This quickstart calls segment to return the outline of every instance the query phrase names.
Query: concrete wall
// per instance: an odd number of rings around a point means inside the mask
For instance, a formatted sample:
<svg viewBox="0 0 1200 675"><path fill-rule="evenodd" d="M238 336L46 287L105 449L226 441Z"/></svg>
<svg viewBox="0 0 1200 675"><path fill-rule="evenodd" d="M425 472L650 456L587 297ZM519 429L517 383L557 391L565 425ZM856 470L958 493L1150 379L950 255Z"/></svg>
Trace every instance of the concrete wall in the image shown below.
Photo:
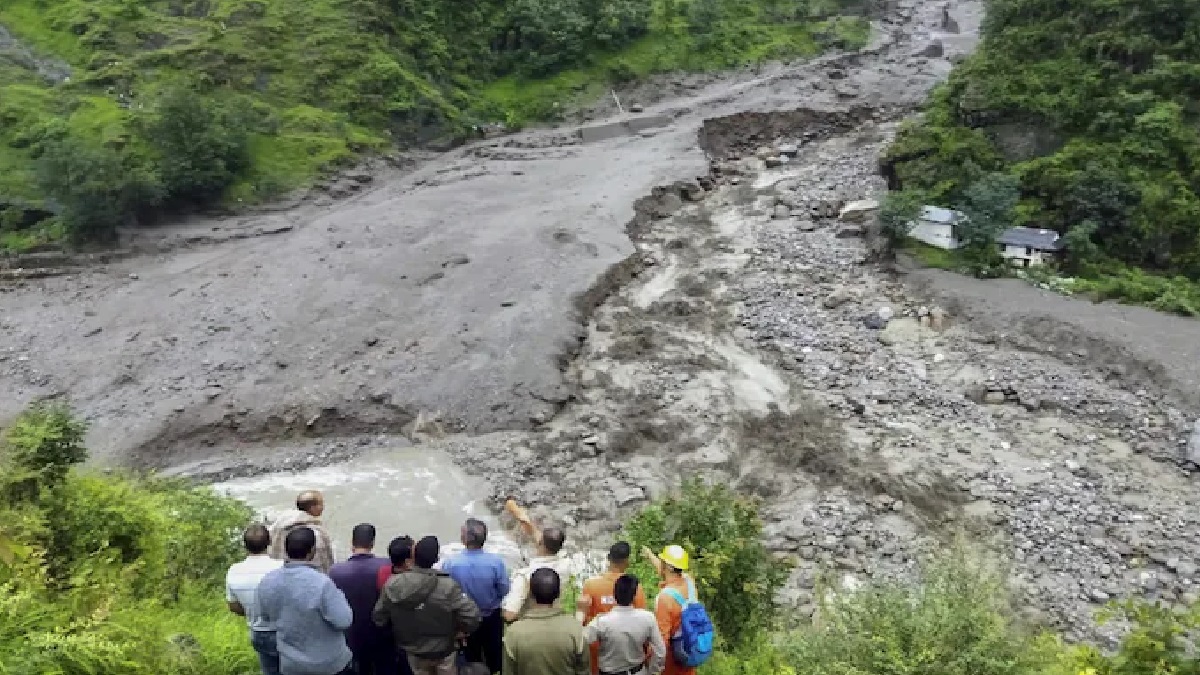
<svg viewBox="0 0 1200 675"><path fill-rule="evenodd" d="M912 238L932 246L948 250L956 249L959 245L953 234L953 227L949 224L919 220L911 229L909 235Z"/></svg>
<svg viewBox="0 0 1200 675"><path fill-rule="evenodd" d="M1000 244L1000 249L1001 255L1013 265L1024 267L1042 265L1052 260L1054 254L1027 247Z"/></svg>
<svg viewBox="0 0 1200 675"><path fill-rule="evenodd" d="M660 115L647 115L649 116L633 117L618 121L580 128L579 133L583 143L597 142L619 137L635 135L646 129L668 126L672 118Z"/></svg>

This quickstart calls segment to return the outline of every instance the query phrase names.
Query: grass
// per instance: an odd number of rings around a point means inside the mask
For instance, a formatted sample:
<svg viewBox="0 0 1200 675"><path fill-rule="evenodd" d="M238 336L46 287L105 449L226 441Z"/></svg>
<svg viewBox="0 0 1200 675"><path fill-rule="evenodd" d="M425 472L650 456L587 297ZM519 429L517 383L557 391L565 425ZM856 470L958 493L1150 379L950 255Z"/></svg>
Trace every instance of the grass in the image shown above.
<svg viewBox="0 0 1200 675"><path fill-rule="evenodd" d="M924 267L945 270L957 270L963 265L959 256L953 251L933 246L909 237L901 248L901 250L911 255Z"/></svg>
<svg viewBox="0 0 1200 675"><path fill-rule="evenodd" d="M1158 275L1115 262L1109 262L1102 265L1091 265L1080 277L1063 277L1054 266L1025 269L1014 269L1012 273L1040 287L1067 295L1088 297L1098 302L1114 300L1123 304L1142 305L1161 312L1190 317L1200 317L1200 282L1177 275L1173 277ZM964 270L965 262L958 253L932 246L911 238L900 248L924 267L952 271Z"/></svg>
<svg viewBox="0 0 1200 675"><path fill-rule="evenodd" d="M42 222L31 228L12 231L0 231L0 251L7 251L15 253L25 253L60 242L66 238L65 228L59 219L51 219Z"/></svg>

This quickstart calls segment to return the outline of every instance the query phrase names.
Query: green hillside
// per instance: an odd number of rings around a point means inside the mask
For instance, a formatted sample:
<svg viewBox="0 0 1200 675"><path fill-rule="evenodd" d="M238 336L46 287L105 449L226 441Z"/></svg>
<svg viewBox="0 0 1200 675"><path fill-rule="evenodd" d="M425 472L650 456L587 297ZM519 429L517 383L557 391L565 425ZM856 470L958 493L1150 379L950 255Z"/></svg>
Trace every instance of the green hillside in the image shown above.
<svg viewBox="0 0 1200 675"><path fill-rule="evenodd" d="M329 167L345 163L361 152L461 136L474 125L500 122L512 126L549 117L578 98L598 95L608 86L660 71L719 68L773 58L810 55L832 45L851 47L866 41L866 20L838 16L861 11L851 0L426 0L7 0L0 4L0 22L21 44L0 47L0 209L0 239L10 246L34 244L44 199L59 215L58 228L102 236L116 224L180 204L256 202L304 184Z"/></svg>
<svg viewBox="0 0 1200 675"><path fill-rule="evenodd" d="M1020 200L1012 214L1011 223L1054 229L1066 235L1071 246L1070 271L1090 279L1088 289L1187 314L1200 313L1200 292L1193 282L1200 278L1200 3L1187 0L991 0L979 51L954 69L949 81L932 97L924 121L909 128L891 149L887 161L894 187L921 191L929 201L947 205L964 204L971 186L1000 171L1019 179Z"/></svg>

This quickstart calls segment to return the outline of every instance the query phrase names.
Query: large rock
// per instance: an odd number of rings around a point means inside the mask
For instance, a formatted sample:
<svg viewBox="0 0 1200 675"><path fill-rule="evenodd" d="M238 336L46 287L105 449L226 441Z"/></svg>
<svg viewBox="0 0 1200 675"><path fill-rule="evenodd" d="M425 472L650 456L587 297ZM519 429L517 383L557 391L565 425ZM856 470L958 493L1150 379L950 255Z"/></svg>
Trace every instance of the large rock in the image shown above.
<svg viewBox="0 0 1200 675"><path fill-rule="evenodd" d="M918 52L917 53L918 56L933 58L941 58L944 54L944 46L942 40L933 40Z"/></svg>
<svg viewBox="0 0 1200 675"><path fill-rule="evenodd" d="M653 207L652 212L653 217L657 219L664 219L670 217L682 208L683 202L679 195L672 192L666 192L660 196L657 202Z"/></svg>
<svg viewBox="0 0 1200 675"><path fill-rule="evenodd" d="M879 208L879 202L873 199L865 199L851 202L845 205L841 210L838 217L842 222L853 222L858 223L862 222L875 213Z"/></svg>
<svg viewBox="0 0 1200 675"><path fill-rule="evenodd" d="M1194 422L1193 430L1188 443L1187 450L1187 458L1194 463L1200 464L1200 417Z"/></svg>

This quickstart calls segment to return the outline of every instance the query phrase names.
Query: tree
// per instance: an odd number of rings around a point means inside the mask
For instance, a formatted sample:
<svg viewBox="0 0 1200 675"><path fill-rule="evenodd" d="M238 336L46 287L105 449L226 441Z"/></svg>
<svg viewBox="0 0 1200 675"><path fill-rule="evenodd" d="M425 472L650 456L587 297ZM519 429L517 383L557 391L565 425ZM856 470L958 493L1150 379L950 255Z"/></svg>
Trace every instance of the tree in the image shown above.
<svg viewBox="0 0 1200 675"><path fill-rule="evenodd" d="M8 464L7 470L21 477L12 482L9 487L21 496L31 498L36 495L38 488L55 488L63 482L72 466L82 463L88 455L83 443L86 426L74 419L68 409L58 406L39 406L26 411L6 430L3 440L3 457Z"/></svg>
<svg viewBox="0 0 1200 675"><path fill-rule="evenodd" d="M908 236L914 221L920 216L922 208L926 202L924 193L916 190L901 190L889 192L882 202L879 214L882 233L887 244L888 251L893 252L902 245Z"/></svg>
<svg viewBox="0 0 1200 675"><path fill-rule="evenodd" d="M1099 228L1096 222L1088 220L1077 224L1069 229L1062 240L1066 251L1068 268L1075 273L1083 272L1086 268L1100 257L1101 251L1093 238Z"/></svg>
<svg viewBox="0 0 1200 675"><path fill-rule="evenodd" d="M137 160L108 146L92 144L67 135L64 139L48 143L38 161L37 182L40 188L61 206L63 219L72 236L79 240L113 239L117 227L126 223L141 209L155 206L161 202L162 189L155 175Z"/></svg>
<svg viewBox="0 0 1200 675"><path fill-rule="evenodd" d="M693 34L704 35L716 32L724 15L724 11L720 0L693 0L688 6L688 19L689 29Z"/></svg>
<svg viewBox="0 0 1200 675"><path fill-rule="evenodd" d="M985 175L970 185L965 192L965 199L960 209L966 216L956 226L956 235L963 247L963 251L972 261L984 266L994 264L1000 258L995 244L997 237L1014 222L1014 211L1020 197L1018 180L1009 174L994 172Z"/></svg>
<svg viewBox="0 0 1200 675"><path fill-rule="evenodd" d="M212 100L202 96L190 86L175 86L166 91L160 101L155 115L146 126L146 138L159 152L159 170L168 198L203 203L220 194L249 163L247 130L228 111L217 106Z"/></svg>

